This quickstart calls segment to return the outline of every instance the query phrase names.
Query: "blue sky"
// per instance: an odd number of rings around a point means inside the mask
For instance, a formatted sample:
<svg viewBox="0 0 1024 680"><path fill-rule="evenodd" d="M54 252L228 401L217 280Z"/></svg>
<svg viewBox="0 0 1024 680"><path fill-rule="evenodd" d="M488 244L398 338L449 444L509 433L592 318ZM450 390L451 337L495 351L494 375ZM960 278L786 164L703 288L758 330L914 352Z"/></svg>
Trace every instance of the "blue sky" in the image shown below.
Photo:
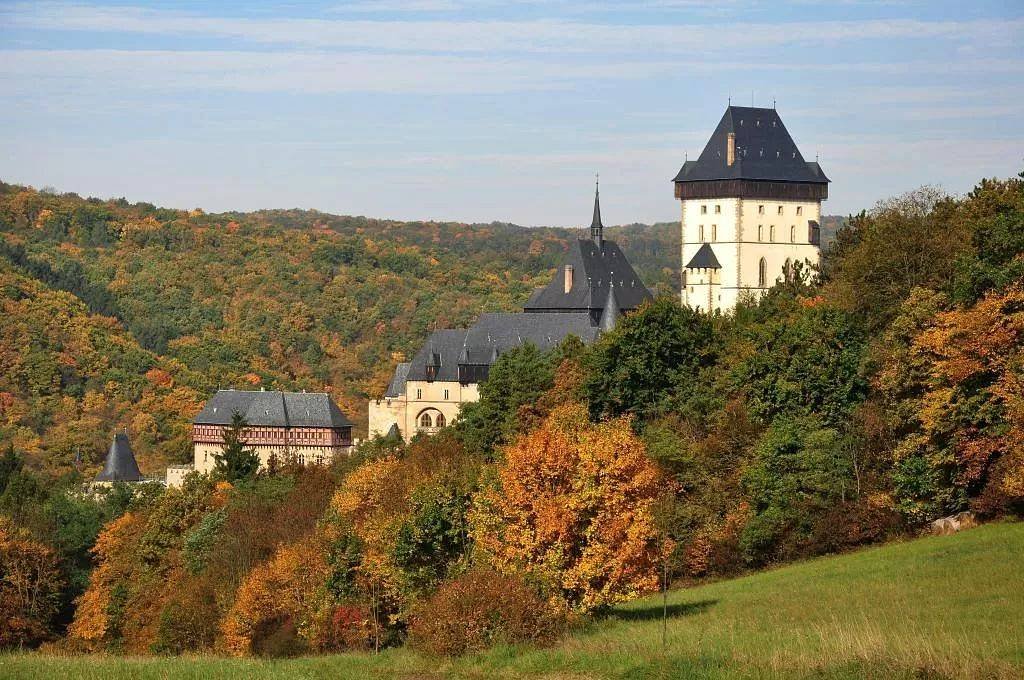
<svg viewBox="0 0 1024 680"><path fill-rule="evenodd" d="M1024 168L1024 2L871 1L794 2L667 0L636 3L619 0L356 0L321 3L202 2L0 3L0 179L78 193L213 210L299 207L398 219L502 220L531 225L579 225L589 220L594 172L600 172L605 223L677 219L670 181L685 157L698 155L732 96L734 103L776 107L806 158L819 157L833 183L824 212L844 214L923 184L936 184L955 194L965 192L982 176L1009 176Z"/></svg>

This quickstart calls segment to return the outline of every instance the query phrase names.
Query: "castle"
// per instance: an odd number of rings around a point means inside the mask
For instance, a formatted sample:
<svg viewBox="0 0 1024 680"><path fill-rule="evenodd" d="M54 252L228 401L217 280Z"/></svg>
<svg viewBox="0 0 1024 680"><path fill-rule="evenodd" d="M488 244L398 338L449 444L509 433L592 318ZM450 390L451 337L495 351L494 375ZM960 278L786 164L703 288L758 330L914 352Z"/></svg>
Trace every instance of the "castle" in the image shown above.
<svg viewBox="0 0 1024 680"><path fill-rule="evenodd" d="M687 160L674 178L675 197L681 201L681 303L702 312L731 311L743 299L755 299L792 273L797 264L816 266L820 258L820 211L830 183L818 163L805 161L775 109L729 106L696 162ZM383 396L369 402L368 435L399 435L407 441L417 434L431 434L455 421L463 403L475 402L492 366L504 352L528 342L547 351L571 335L588 344L614 328L619 317L653 298L616 243L605 238L597 190L589 233L570 243L567 256L546 287L535 290L519 313L485 313L470 328L434 330L410 362L399 363ZM326 394L219 390L193 422L194 463L168 469L168 485L179 485L187 473L212 471L223 446L223 433L236 411L247 420L246 444L258 453L264 467L272 457L294 457L298 462L322 463L352 449L351 423Z"/></svg>
<svg viewBox="0 0 1024 680"><path fill-rule="evenodd" d="M700 311L730 311L741 299L760 297L780 279L790 276L796 263L818 265L820 257L820 203L827 198L829 181L817 162L806 162L775 109L729 106L697 161L686 161L674 179L675 197L681 201L682 262L681 302Z"/></svg>
<svg viewBox="0 0 1024 680"><path fill-rule="evenodd" d="M399 363L383 397L369 402L368 432L370 436L399 433L407 441L419 433L431 434L454 421L462 404L479 400L479 385L487 379L490 368L502 353L528 342L543 350L552 349L571 334L587 344L614 327L620 315L631 311L653 298L616 243L605 238L601 219L599 191L595 191L594 211L588 236L572 241L565 259L547 286L534 291L520 313L483 313L469 329L447 329L434 331L409 363Z"/></svg>

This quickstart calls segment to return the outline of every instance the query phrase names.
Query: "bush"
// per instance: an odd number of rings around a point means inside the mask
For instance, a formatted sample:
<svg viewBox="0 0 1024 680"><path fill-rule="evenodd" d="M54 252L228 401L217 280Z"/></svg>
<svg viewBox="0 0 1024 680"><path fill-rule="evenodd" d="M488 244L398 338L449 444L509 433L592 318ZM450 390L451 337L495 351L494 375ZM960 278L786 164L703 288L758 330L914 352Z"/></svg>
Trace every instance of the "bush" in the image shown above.
<svg viewBox="0 0 1024 680"><path fill-rule="evenodd" d="M453 656L481 650L498 643L526 643L541 644L554 641L566 627L565 615L553 612L534 590L516 577L503 575L491 569L478 568L443 584L434 594L415 609L411 618L409 643L414 649L435 655Z"/></svg>

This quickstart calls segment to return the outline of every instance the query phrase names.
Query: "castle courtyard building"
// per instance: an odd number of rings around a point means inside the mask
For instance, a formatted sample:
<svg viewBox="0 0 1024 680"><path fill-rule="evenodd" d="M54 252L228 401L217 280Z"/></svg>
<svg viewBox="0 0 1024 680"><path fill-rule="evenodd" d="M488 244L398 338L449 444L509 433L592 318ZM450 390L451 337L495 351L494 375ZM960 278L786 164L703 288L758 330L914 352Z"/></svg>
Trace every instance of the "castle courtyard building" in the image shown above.
<svg viewBox="0 0 1024 680"><path fill-rule="evenodd" d="M397 429L406 441L418 434L432 434L457 419L462 404L478 401L480 385L488 378L490 368L503 353L530 342L542 351L550 350L572 335L589 344L602 333L612 329L620 316L635 309L653 298L616 243L605 239L601 220L599 194L595 194L594 214L588 236L571 242L565 259L547 286L536 290L525 304L522 313L485 313L469 329L446 329L434 331L410 362L399 364L382 398L369 401L369 436L385 435Z"/></svg>
<svg viewBox="0 0 1024 680"><path fill-rule="evenodd" d="M225 430L230 427L236 412L242 416L246 424L242 440L247 448L252 450L259 456L261 467L265 468L272 457L281 462L292 459L301 464L327 464L339 455L348 454L352 447L352 423L327 393L264 391L219 390L207 403L193 421L193 463L189 472L209 473L215 468L217 458L223 451ZM185 473L177 468L174 475L183 479ZM171 485L170 472L167 481Z"/></svg>
<svg viewBox="0 0 1024 680"><path fill-rule="evenodd" d="M675 197L681 201L682 263L681 303L700 311L731 311L742 298L757 299L780 280L790 275L797 263L816 266L820 260L820 234L821 202L828 198L828 179L817 162L806 162L775 109L729 106L697 161L686 161L674 179Z"/></svg>

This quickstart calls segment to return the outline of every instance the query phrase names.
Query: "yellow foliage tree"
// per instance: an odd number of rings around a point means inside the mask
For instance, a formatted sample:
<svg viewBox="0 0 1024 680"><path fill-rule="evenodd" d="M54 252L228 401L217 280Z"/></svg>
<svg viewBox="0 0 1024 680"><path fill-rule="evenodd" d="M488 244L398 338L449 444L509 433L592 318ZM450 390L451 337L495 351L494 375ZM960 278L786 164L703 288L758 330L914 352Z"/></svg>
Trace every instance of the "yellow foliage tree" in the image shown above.
<svg viewBox="0 0 1024 680"><path fill-rule="evenodd" d="M550 587L575 611L590 611L652 591L658 587L657 563L664 548L652 514L660 488L659 471L646 455L642 441L633 433L628 419L622 418L596 424L589 423L584 406L570 403L554 410L538 429L519 438L505 450L504 461L498 466L496 483L479 494L473 517L473 536L499 569L507 573L526 571Z"/></svg>

